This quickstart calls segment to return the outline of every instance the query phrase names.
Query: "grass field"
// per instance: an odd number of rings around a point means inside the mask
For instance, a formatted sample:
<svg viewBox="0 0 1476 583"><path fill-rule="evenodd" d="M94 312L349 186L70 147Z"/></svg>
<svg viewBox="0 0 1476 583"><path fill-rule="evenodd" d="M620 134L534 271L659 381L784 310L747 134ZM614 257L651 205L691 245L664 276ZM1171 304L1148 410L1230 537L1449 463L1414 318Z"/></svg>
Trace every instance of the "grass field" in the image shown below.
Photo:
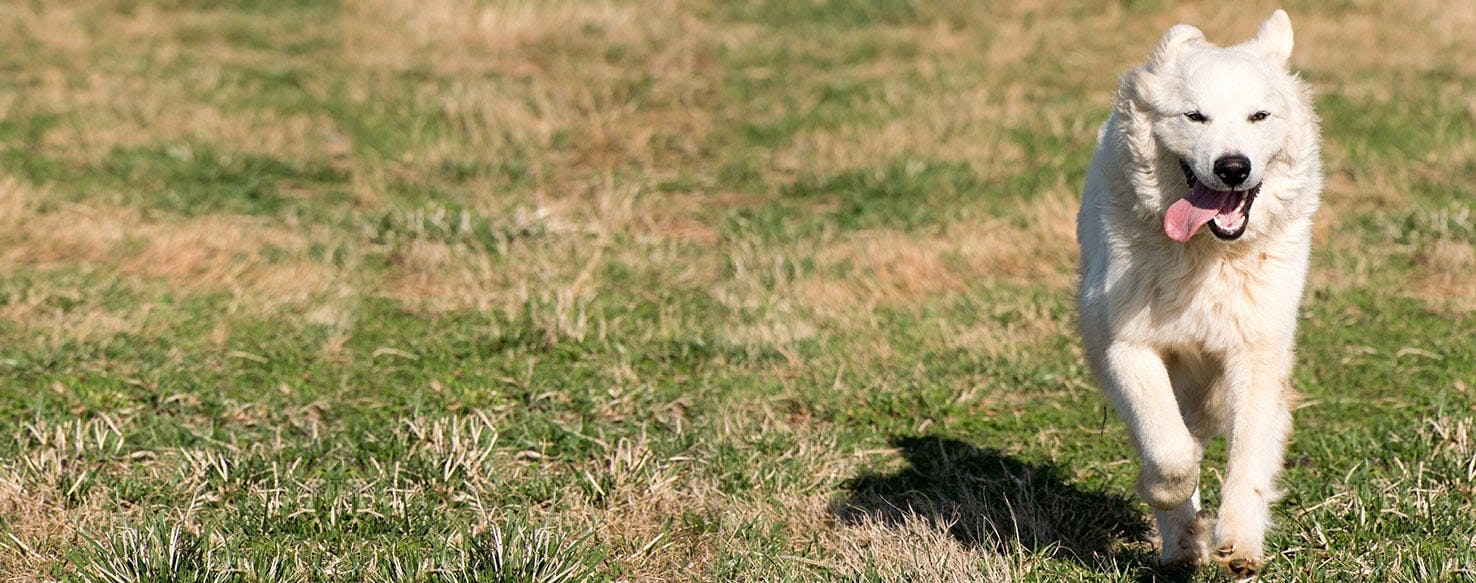
<svg viewBox="0 0 1476 583"><path fill-rule="evenodd" d="M1149 512L1132 493L1134 466L1124 432L1090 382L1072 330L1075 201L1119 72L1137 64L1171 23L1196 22L1218 43L1245 39L1276 5L883 0L641 1L379 0L296 1L107 0L0 3L0 581L952 581L1157 580ZM1453 0L1401 2L1287 2L1298 37L1293 62L1319 94L1328 178L1301 327L1296 387L1302 391L1267 581L1469 581L1476 577L1476 236L1472 182L1476 167L1476 3ZM1207 502L1215 504L1222 447L1205 470Z"/></svg>

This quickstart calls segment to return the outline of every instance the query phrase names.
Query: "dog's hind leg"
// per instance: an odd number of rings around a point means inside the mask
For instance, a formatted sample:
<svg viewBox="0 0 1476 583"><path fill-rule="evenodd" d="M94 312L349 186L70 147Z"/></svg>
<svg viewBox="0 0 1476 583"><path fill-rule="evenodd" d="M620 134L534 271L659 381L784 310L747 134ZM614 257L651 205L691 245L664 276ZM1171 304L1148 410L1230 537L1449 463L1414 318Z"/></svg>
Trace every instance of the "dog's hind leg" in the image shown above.
<svg viewBox="0 0 1476 583"><path fill-rule="evenodd" d="M1291 425L1287 386L1286 366L1276 358L1257 361L1250 360L1227 367L1227 385L1233 413L1229 427L1227 468L1215 532L1215 559L1235 578L1244 579L1257 575L1264 565L1264 535L1270 523L1270 506L1276 497L1275 480L1281 469L1286 441Z"/></svg>

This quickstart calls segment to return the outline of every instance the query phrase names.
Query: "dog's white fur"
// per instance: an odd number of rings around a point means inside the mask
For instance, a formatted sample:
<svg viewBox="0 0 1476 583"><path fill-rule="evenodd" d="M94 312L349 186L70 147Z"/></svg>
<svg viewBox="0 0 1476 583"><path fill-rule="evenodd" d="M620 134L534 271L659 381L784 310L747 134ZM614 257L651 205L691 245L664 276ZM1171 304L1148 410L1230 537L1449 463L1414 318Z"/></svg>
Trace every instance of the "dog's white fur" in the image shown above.
<svg viewBox="0 0 1476 583"><path fill-rule="evenodd" d="M1263 543L1291 421L1290 375L1297 313L1308 263L1311 218L1318 205L1322 181L1318 124L1307 87L1286 69L1293 42L1289 17L1279 9L1244 44L1223 48L1207 43L1201 30L1182 24L1169 29L1144 65L1123 75L1114 109L1099 136L1099 145L1087 176L1078 222L1081 285L1078 300L1085 355L1098 383L1127 426L1141 459L1137 491L1156 511L1165 563L1199 567L1212 558L1237 577L1254 576L1265 563ZM1245 186L1261 185L1242 238L1222 241L1206 229L1181 245L1165 235L1166 208L1189 192L1181 160L1214 189L1229 189L1213 173L1215 159L1234 152L1247 156L1253 165ZM1204 444L1215 435L1228 436L1228 459L1220 508L1210 541L1208 514L1199 511L1198 482ZM1185 118L1189 111L1203 112L1207 123ZM1250 119L1260 110L1271 114L1263 120Z"/></svg>

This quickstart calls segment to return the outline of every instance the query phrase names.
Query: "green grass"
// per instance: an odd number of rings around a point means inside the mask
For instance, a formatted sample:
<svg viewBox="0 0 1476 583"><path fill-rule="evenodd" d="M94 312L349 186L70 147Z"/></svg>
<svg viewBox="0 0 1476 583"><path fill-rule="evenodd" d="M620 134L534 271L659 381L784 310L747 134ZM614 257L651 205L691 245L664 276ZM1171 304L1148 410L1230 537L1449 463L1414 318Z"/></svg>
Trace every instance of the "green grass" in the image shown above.
<svg viewBox="0 0 1476 583"><path fill-rule="evenodd" d="M1093 387L1072 331L1073 204L1118 72L1138 62L1179 10L1154 2L1111 8L893 1L772 1L738 4L386 2L110 2L94 6L43 3L0 9L0 419L0 581L741 581L1174 580L1155 568L1150 511L1133 495L1134 462L1123 430ZM1303 393L1269 545L1268 580L1458 581L1476 577L1476 392L1469 172L1476 162L1468 100L1470 41L1441 34L1433 14L1352 4L1298 9L1298 63L1319 94L1329 179L1300 331L1295 385ZM1214 41L1250 31L1254 17L1205 5L1196 8ZM1356 21L1417 36L1390 55L1368 48ZM1206 502L1215 504L1224 446L1212 448L1204 478ZM1424 70L1402 73L1386 59L1429 53Z"/></svg>

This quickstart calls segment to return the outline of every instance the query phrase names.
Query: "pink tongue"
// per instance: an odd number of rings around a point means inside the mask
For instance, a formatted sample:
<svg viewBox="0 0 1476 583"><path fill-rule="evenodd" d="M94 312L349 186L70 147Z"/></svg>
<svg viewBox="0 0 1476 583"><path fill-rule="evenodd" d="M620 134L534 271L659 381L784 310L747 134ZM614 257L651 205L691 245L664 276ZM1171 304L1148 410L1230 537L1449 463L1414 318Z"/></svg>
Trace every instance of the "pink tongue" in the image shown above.
<svg viewBox="0 0 1476 583"><path fill-rule="evenodd" d="M1164 230L1171 239L1181 243L1187 242L1202 226L1211 220L1225 207L1233 193L1229 191L1215 191L1198 182L1188 195L1172 204L1167 211L1164 220Z"/></svg>

